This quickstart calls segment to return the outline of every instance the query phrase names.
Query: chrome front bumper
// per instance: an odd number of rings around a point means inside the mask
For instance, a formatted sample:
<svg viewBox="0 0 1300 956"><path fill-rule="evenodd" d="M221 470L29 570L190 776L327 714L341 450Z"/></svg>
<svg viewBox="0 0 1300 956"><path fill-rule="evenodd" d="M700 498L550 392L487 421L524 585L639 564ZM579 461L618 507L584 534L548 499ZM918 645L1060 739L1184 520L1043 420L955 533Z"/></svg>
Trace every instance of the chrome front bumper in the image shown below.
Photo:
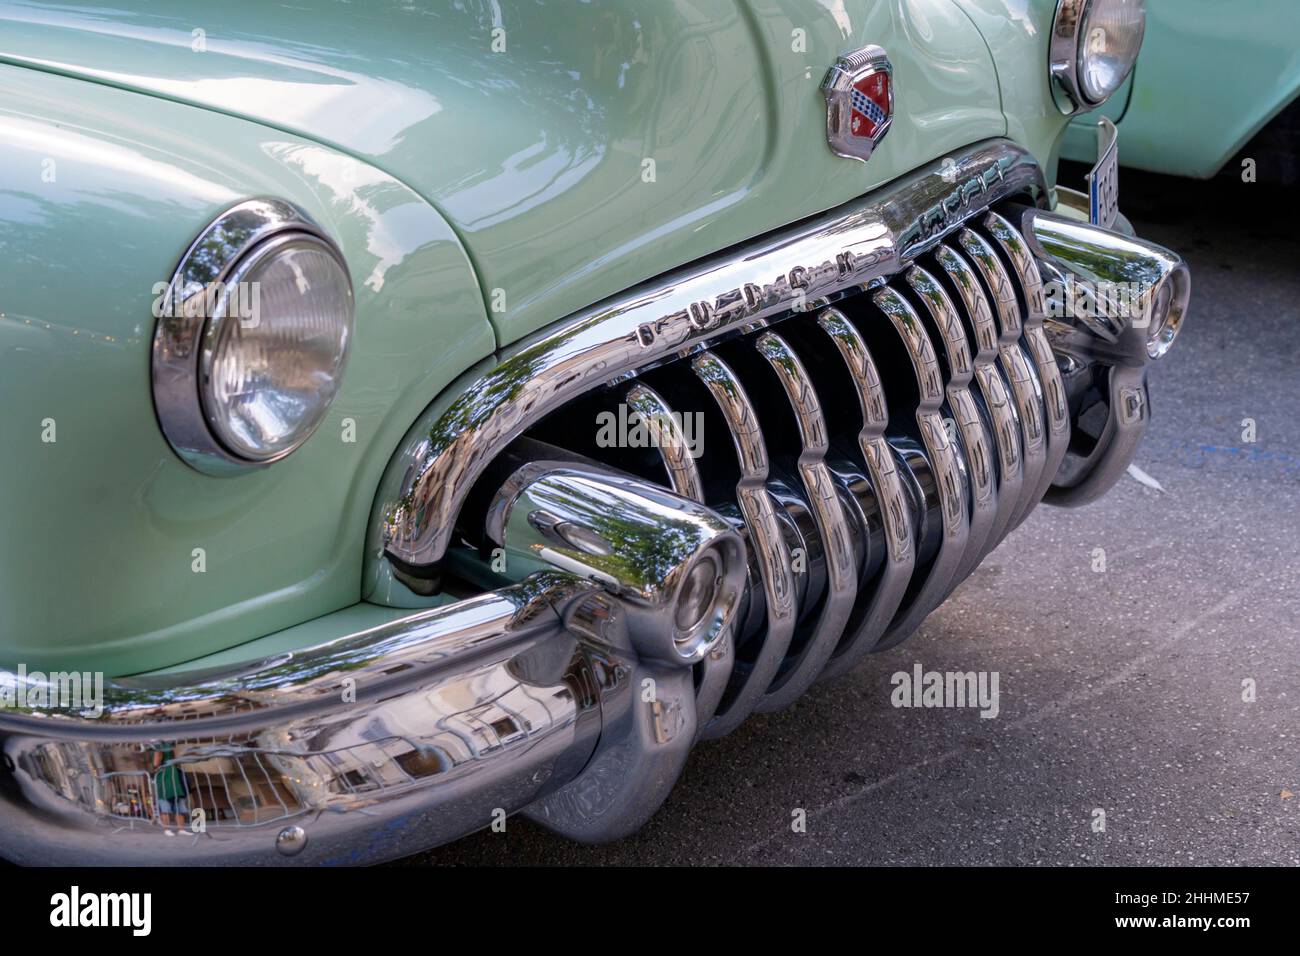
<svg viewBox="0 0 1300 956"><path fill-rule="evenodd" d="M667 481L658 486L568 461L514 468L489 507L483 546L499 545L520 571L506 583L477 568L490 591L310 649L228 670L120 682L110 688L99 719L0 710L0 855L25 864L354 864L380 861L449 841L519 811L576 840L610 840L637 829L668 795L695 740L732 730L749 712L784 707L819 676L834 675L905 636L1042 497L1072 504L1094 497L1122 473L1146 418L1147 333L1136 327L1048 319L1038 275L1088 283L1116 276L1171 283L1186 309L1186 267L1167 250L1042 212L1043 177L1023 149L996 139L949 156L863 199L595 307L511 352L496 370L417 424L379 492L367 595L377 603L401 581L418 589L447 558L452 529L477 482L486 481L528 427L576 396L672 363L718 406L741 469L727 518L708 507L696 464L668 434L660 446ZM792 409L801 450L789 484L771 485L762 429L739 376L719 355L751 344ZM863 464L841 489L816 393L832 370L809 376L803 334L843 369L861 430L852 440ZM151 753L170 749L194 797L214 815L175 836L159 825ZM723 566L744 560L749 542L748 589L734 566L717 578L727 611L683 631L671 622L703 554ZM903 368L876 368L860 330L835 304L872 313L903 345ZM892 435L881 380L912 375L919 399L904 415L921 440L902 444ZM818 545L818 580L790 573L789 535ZM1090 437L1074 428L1084 394L1106 410L1106 426ZM666 412L662 397L638 379L626 394L631 406ZM743 637L759 650L740 668L733 643Z"/></svg>
<svg viewBox="0 0 1300 956"><path fill-rule="evenodd" d="M705 508L652 485L576 464L530 462L505 488L494 526L504 546L537 569L520 582L298 652L228 669L116 682L107 688L101 714L94 718L49 712L0 712L0 851L16 862L71 865L371 863L445 842L522 810L579 839L610 840L639 827L660 804L680 772L698 730L692 668L723 646L744 585L744 548L739 535ZM699 568L716 599L682 624ZM176 774L184 781L185 807L174 802ZM188 827L168 829L180 813Z"/></svg>
<svg viewBox="0 0 1300 956"><path fill-rule="evenodd" d="M110 687L99 719L5 714L0 722L0 849L13 862L50 865L267 864L288 861L319 864L355 864L384 860L450 839L491 822L494 810L514 812L576 776L592 755L602 730L601 700L615 680L563 625L563 618L591 588L558 575L538 575L522 584L408 617L301 654L261 662L229 673L190 675L171 687L136 681ZM153 774L140 752L167 744L184 754L175 760L192 787L209 789L212 803L230 806L230 818L205 821L206 832L169 836L154 818Z"/></svg>

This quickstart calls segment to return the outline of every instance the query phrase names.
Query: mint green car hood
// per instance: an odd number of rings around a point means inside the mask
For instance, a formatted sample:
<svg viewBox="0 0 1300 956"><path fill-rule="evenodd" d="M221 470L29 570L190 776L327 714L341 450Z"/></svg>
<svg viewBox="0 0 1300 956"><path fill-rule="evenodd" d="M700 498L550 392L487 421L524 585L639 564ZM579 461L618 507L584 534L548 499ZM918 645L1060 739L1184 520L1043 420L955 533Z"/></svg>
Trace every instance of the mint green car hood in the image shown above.
<svg viewBox="0 0 1300 956"><path fill-rule="evenodd" d="M952 0L701 0L693 4L640 0L349 4L314 0L218 5L200 0L176 0L161 10L128 0L109 5L0 2L0 59L219 110L330 145L376 165L434 203L468 250L501 345L650 276L850 199L962 144L1008 132L990 50L966 13ZM870 42L886 47L895 69L896 117L890 133L867 165L835 156L827 148L820 81L837 54Z"/></svg>

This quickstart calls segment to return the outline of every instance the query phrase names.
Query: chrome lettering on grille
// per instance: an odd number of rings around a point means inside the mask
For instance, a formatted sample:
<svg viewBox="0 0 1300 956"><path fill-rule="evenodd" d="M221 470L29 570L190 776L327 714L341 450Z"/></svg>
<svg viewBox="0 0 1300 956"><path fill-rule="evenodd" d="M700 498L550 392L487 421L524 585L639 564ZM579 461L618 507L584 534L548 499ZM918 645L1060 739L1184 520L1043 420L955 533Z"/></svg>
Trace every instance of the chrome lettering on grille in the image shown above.
<svg viewBox="0 0 1300 956"><path fill-rule="evenodd" d="M923 244L948 231L964 219L963 212L967 210L973 196L986 194L994 184L1003 181L1004 173L1001 163L994 163L983 171L969 178L933 205L920 214L918 218L915 245Z"/></svg>

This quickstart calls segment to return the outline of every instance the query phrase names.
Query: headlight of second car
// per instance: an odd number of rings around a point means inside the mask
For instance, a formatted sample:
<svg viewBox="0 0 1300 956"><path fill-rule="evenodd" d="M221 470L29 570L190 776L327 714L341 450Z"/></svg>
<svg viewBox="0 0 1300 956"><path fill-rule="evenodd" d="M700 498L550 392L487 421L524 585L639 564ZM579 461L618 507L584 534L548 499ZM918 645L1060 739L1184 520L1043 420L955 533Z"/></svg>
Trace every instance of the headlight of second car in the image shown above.
<svg viewBox="0 0 1300 956"><path fill-rule="evenodd" d="M1090 110L1100 106L1120 87L1133 68L1141 45L1145 26L1145 0L1059 0L1050 37L1050 74L1070 102L1062 107L1068 113Z"/></svg>
<svg viewBox="0 0 1300 956"><path fill-rule="evenodd" d="M266 465L288 455L306 441L321 422L338 390L352 334L353 294L345 263L336 246L296 208L277 200L250 200L227 211L209 226L184 256L165 294L154 304L158 319L154 340L153 371L155 405L164 433L178 454L196 469L211 474L231 474Z"/></svg>

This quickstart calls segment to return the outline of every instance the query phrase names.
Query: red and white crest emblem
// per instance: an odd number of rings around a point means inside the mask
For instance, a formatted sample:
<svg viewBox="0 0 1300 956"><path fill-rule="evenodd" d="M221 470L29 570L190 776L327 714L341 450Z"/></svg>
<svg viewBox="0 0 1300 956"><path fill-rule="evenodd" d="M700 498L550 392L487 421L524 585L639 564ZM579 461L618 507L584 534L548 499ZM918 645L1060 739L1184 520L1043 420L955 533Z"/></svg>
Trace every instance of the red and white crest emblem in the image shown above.
<svg viewBox="0 0 1300 956"><path fill-rule="evenodd" d="M884 49L870 45L839 57L828 73L822 85L827 105L829 146L838 155L865 161L887 132L892 121L893 108L892 68Z"/></svg>
<svg viewBox="0 0 1300 956"><path fill-rule="evenodd" d="M852 110L851 131L853 135L866 137L874 139L875 135L884 125L891 115L892 107L890 92L891 77L889 73L881 71L872 72L855 82L851 90L850 97Z"/></svg>

